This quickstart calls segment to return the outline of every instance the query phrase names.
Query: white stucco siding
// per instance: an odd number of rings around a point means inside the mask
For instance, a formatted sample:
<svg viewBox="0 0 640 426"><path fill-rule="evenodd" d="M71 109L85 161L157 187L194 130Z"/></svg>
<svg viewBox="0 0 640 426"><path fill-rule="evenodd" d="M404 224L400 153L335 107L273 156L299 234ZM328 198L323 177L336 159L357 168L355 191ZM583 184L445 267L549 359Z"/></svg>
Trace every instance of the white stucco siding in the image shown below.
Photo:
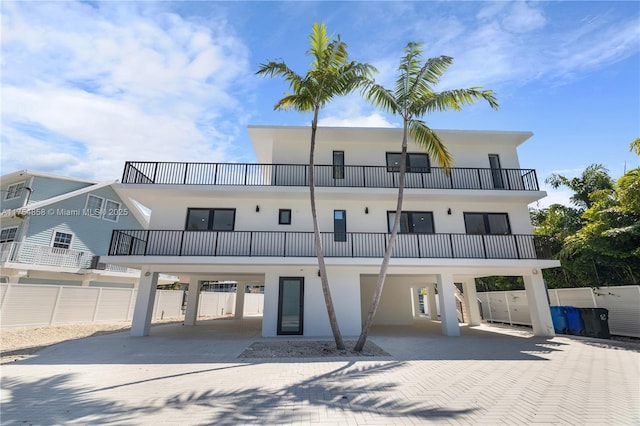
<svg viewBox="0 0 640 426"><path fill-rule="evenodd" d="M374 324L379 325L409 325L413 323L413 315L411 293L412 282L404 276L387 276L383 290L379 306L374 320ZM361 288L360 286L362 304L361 307L361 315L363 322L366 317L375 288L377 277L368 275L361 277Z"/></svg>
<svg viewBox="0 0 640 426"><path fill-rule="evenodd" d="M150 223L150 229L184 229L188 208L236 208L235 231L313 231L312 220L307 193L294 198L266 198L261 200L240 198L208 197L192 198L180 198L170 197L159 199L153 207ZM426 195L424 200L407 199L403 204L403 211L432 211L436 233L465 233L464 212L507 213L513 234L530 234L532 229L526 205L517 202L433 201ZM381 196L370 192L357 199L331 198L324 196L317 200L319 224L322 232L333 232L333 210L346 210L348 232L388 232L387 219L387 211L395 211L396 201L394 195ZM278 225L279 209L290 209L292 213L291 218L291 225ZM261 211L256 212L256 205Z"/></svg>
<svg viewBox="0 0 640 426"><path fill-rule="evenodd" d="M386 165L386 152L400 152L402 129L374 129L326 128L320 127L317 134L316 145L316 164L332 164L332 151L345 151L345 165ZM502 168L520 168L516 149L518 145L531 136L530 132L488 132L440 130L436 131L453 156L455 167L489 167L488 154L499 154ZM302 127L258 127L250 127L250 134L257 152L259 161L264 162L291 164L307 164L309 157L310 129ZM408 152L423 152L410 139ZM267 154L265 148L272 148L271 155Z"/></svg>

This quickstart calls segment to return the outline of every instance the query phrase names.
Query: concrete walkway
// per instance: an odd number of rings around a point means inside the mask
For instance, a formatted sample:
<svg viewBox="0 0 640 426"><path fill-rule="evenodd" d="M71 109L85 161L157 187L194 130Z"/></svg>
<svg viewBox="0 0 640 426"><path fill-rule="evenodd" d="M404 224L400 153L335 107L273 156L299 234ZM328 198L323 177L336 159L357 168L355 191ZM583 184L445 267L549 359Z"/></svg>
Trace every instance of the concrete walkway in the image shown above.
<svg viewBox="0 0 640 426"><path fill-rule="evenodd" d="M154 326L150 337L134 338L123 332L64 343L43 350L30 359L2 366L1 425L102 424L136 425L141 424L324 424L328 425L503 424L640 425L640 345L593 339L562 337L548 339L532 337L527 331L516 331L502 327L486 326L464 330L461 337L440 337L439 325L421 319L412 327L377 327L370 339L392 356L371 358L358 357L305 359L237 359L238 355L252 343L260 340L260 320L218 320L191 327L174 324Z"/></svg>

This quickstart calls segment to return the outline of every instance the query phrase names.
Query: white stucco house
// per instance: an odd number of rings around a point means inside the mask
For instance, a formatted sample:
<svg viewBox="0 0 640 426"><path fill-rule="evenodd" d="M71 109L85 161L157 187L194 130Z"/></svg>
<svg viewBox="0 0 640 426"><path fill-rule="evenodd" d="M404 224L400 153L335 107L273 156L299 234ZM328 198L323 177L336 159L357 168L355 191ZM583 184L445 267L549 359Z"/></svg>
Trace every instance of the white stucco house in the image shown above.
<svg viewBox="0 0 640 426"><path fill-rule="evenodd" d="M249 132L259 164L242 164L127 162L118 191L151 209L149 230L124 229L114 230L108 254L102 262L143 269L132 326L132 335L148 335L158 273L181 276L181 282L189 282L189 296L185 324L195 324L198 289L202 281L264 282L263 335L331 336L314 250L307 177L310 127L250 126ZM533 236L527 205L547 195L539 189L535 170L521 169L516 148L533 135L529 132L439 130L439 134L451 152L456 165L448 176L411 142L409 148L407 184L401 227L376 320L376 324L413 324L418 288L427 288L429 312L434 316L437 292L443 335L457 336L460 332L456 306L456 283L462 286L469 325L480 324L474 278L493 275L523 276L535 335L553 336L553 328L541 269L559 266L559 262L551 259L545 237ZM318 210L329 280L337 316L343 335L358 336L373 290L396 206L398 165L402 130L386 128L322 128L317 133L316 176Z"/></svg>
<svg viewBox="0 0 640 426"><path fill-rule="evenodd" d="M0 176L1 193L0 200L1 215L0 220L0 279L3 283L24 284L47 284L75 286L117 287L130 288L136 286L140 275L140 270L98 262L99 255L104 255L113 229L123 228L142 229L147 228L148 220L144 211L127 197L121 197L114 181L108 182L99 182L29 170L22 170Z"/></svg>

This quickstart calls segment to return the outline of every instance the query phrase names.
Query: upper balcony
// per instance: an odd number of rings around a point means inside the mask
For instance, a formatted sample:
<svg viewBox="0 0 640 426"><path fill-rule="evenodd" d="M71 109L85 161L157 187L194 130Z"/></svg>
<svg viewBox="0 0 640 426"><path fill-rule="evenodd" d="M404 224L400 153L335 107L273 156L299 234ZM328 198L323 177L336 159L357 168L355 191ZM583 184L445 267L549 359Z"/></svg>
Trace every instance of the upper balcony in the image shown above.
<svg viewBox="0 0 640 426"><path fill-rule="evenodd" d="M258 231L199 231L177 230L113 230L108 256L201 256L224 257L229 256L252 257L315 257L314 232ZM503 235L457 234L408 234L398 234L392 257L397 258L432 259L552 259L548 236L507 234ZM321 232L321 238L325 257L352 258L383 258L390 237L389 233L337 233Z"/></svg>
<svg viewBox="0 0 640 426"><path fill-rule="evenodd" d="M304 164L271 164L160 162L126 162L122 180L123 184L194 185L263 186L303 187L309 185L309 166ZM423 189L503 190L510 191L540 191L535 170L531 169L474 168L451 168L448 175L443 168L436 167L418 168L413 167L406 175L406 188ZM399 174L397 168L384 166L346 165L342 166L326 165L315 165L315 186L323 187L397 188Z"/></svg>

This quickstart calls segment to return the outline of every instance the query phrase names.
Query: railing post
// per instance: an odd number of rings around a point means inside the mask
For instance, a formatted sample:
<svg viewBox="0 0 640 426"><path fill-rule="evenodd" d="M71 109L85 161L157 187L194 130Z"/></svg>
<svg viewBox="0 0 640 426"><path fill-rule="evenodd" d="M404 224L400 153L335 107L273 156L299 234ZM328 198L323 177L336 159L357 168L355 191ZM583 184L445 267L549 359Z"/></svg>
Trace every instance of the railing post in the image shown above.
<svg viewBox="0 0 640 426"><path fill-rule="evenodd" d="M366 188L366 166L362 166L363 185L364 188Z"/></svg>
<svg viewBox="0 0 640 426"><path fill-rule="evenodd" d="M484 257L485 259L489 258L487 256L486 243L485 238L485 234L482 234L481 236L483 247Z"/></svg>
<svg viewBox="0 0 640 426"><path fill-rule="evenodd" d="M124 168L121 182L123 183L127 183L127 181L125 178L125 176L127 176L130 165L130 162L128 161L125 162L125 166Z"/></svg>
<svg viewBox="0 0 640 426"><path fill-rule="evenodd" d="M216 185L217 183L218 165L218 163L215 163L214 172L214 178L213 185Z"/></svg>
<svg viewBox="0 0 640 426"><path fill-rule="evenodd" d="M249 256L253 255L252 254L252 245L253 235L253 231L250 231L250 235L249 248Z"/></svg>
<svg viewBox="0 0 640 426"><path fill-rule="evenodd" d="M287 239L287 232L284 232L283 249L283 257L286 257L286 253Z"/></svg>
<svg viewBox="0 0 640 426"><path fill-rule="evenodd" d="M419 238L420 234L414 234L416 235L416 239L418 251L418 258L422 258L421 251L420 240Z"/></svg>
<svg viewBox="0 0 640 426"><path fill-rule="evenodd" d="M146 237L145 242L143 255L146 256L147 254L149 242L150 236L150 230L146 230Z"/></svg>
<svg viewBox="0 0 640 426"><path fill-rule="evenodd" d="M248 165L246 162L245 166L244 179L244 186L247 186L248 170Z"/></svg>
<svg viewBox="0 0 640 426"><path fill-rule="evenodd" d="M517 259L521 259L521 257L519 247L519 240L518 235L513 235L516 251L516 253Z"/></svg>
<svg viewBox="0 0 640 426"><path fill-rule="evenodd" d="M154 164L154 170L152 179L152 183L155 183L156 179L157 171L160 163L156 162Z"/></svg>
<svg viewBox="0 0 640 426"><path fill-rule="evenodd" d="M478 167L477 172L479 188L482 189L483 189L482 180L480 170Z"/></svg>
<svg viewBox="0 0 640 426"><path fill-rule="evenodd" d="M188 171L189 165L189 163L185 162L185 170L183 178L183 185L186 184Z"/></svg>

